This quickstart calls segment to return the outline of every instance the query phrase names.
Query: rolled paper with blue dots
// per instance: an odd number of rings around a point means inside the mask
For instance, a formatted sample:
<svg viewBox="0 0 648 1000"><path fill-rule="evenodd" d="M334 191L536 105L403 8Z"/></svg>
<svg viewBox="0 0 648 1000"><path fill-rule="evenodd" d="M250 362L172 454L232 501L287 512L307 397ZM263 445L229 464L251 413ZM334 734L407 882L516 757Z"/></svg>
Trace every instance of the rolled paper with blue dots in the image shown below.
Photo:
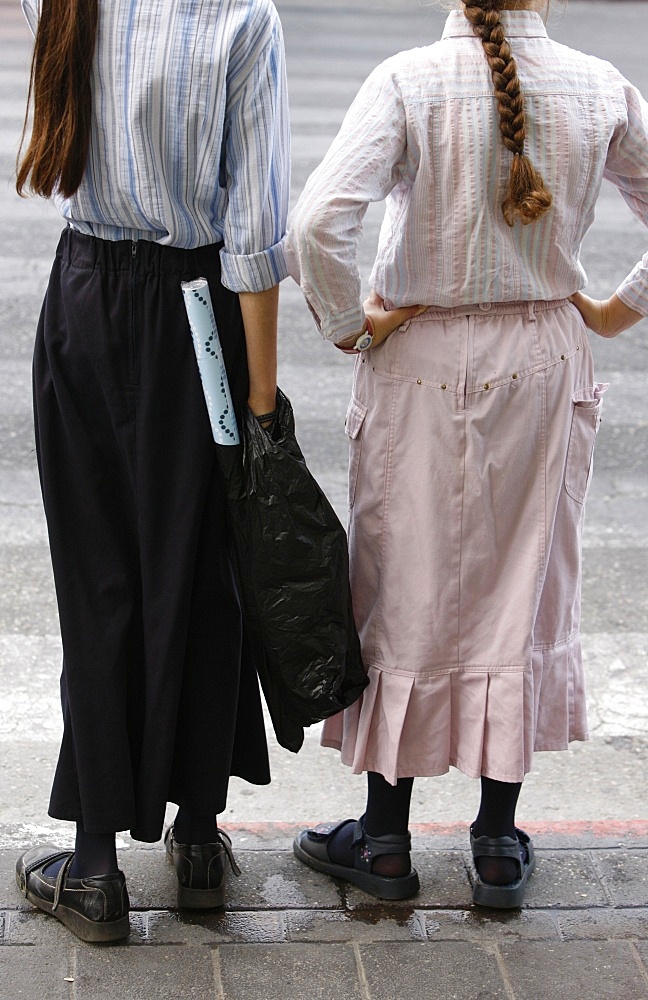
<svg viewBox="0 0 648 1000"><path fill-rule="evenodd" d="M240 440L218 333L207 280L203 277L190 281L181 282L181 285L190 326L196 356L214 439L218 445L238 445Z"/></svg>

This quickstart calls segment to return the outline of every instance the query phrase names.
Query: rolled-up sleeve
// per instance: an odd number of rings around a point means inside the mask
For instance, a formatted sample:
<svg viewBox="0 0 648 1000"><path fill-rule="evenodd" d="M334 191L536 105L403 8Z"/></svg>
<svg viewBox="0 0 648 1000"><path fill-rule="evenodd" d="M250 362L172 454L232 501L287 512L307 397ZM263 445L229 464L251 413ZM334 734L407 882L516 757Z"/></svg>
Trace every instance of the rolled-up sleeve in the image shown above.
<svg viewBox="0 0 648 1000"><path fill-rule="evenodd" d="M271 18L249 25L232 49L228 74L228 102L225 125L223 167L228 196L221 256L223 285L236 292L259 292L274 286L288 275L284 244L290 187L290 136L284 46L280 22L275 12Z"/></svg>
<svg viewBox="0 0 648 1000"><path fill-rule="evenodd" d="M35 37L38 26L38 22L40 14L40 5L39 0L21 0L21 4L22 10L32 33Z"/></svg>
<svg viewBox="0 0 648 1000"><path fill-rule="evenodd" d="M341 129L321 164L311 176L290 218L287 245L288 262L291 275L300 285L323 338L336 342L342 341L362 327L365 318L361 303L361 279L357 264L358 245L362 234L362 222L369 203L383 200L398 181L406 147L406 123L404 107L398 83L388 61L373 72L362 87L346 116Z"/></svg>
<svg viewBox="0 0 648 1000"><path fill-rule="evenodd" d="M617 289L617 296L628 306L644 316L648 316L648 251Z"/></svg>
<svg viewBox="0 0 648 1000"><path fill-rule="evenodd" d="M609 148L604 176L617 187L634 214L648 227L648 104L637 90L614 70L615 81L623 92L621 119ZM648 251L617 289L617 295L627 306L648 317Z"/></svg>

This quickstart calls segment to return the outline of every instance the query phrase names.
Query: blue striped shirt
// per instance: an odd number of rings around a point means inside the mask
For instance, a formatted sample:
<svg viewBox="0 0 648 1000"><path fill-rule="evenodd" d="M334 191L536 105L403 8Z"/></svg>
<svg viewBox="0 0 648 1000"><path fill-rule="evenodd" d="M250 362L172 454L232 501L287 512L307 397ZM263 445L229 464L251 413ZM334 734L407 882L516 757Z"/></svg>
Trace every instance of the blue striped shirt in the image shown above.
<svg viewBox="0 0 648 1000"><path fill-rule="evenodd" d="M289 196L290 148L284 48L280 21L271 0L238 0L167 2L163 0L99 0L99 21L93 73L93 119L89 159L81 186L72 198L55 197L57 207L73 229L107 240L142 239L187 249L222 241L222 281L233 291L261 291L281 281L287 274L283 245ZM37 28L38 0L21 0L31 30Z"/></svg>

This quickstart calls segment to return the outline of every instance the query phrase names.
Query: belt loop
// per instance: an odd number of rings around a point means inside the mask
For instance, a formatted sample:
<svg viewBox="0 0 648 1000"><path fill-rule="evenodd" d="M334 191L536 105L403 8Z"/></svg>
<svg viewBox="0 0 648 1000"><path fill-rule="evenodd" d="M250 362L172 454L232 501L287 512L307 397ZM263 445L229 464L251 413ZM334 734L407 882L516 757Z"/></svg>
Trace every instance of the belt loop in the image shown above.
<svg viewBox="0 0 648 1000"><path fill-rule="evenodd" d="M527 302L528 310L528 318L529 322L536 322L535 309L535 303L531 300Z"/></svg>

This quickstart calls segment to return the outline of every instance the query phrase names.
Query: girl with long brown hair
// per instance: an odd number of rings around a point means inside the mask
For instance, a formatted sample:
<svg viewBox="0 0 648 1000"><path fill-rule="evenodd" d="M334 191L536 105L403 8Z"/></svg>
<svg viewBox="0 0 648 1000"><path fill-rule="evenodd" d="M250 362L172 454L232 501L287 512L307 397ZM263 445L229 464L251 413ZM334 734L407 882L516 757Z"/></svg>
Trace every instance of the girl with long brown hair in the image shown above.
<svg viewBox="0 0 648 1000"><path fill-rule="evenodd" d="M57 917L85 941L110 941L129 934L129 904L124 875L118 868L114 833L128 829L135 839L153 842L161 837L167 800L180 807L165 838L167 855L177 871L179 905L202 909L224 904L226 870L234 864L228 839L217 827L232 773L258 784L269 782L267 748L256 675L244 651L240 607L231 558L224 490L182 296L181 281L207 277L236 410L247 406L268 427L275 409L278 284L287 273L283 250L289 186L289 141L283 38L272 0L224 0L219 4L179 3L169 0L22 0L36 39L32 69L33 128L18 170L17 187L55 200L67 224L60 241L38 327L34 357L34 397L37 452L60 615L64 659L61 683L64 733L49 806L50 816L76 823L75 851L34 846L17 861L17 882L31 903Z"/></svg>
<svg viewBox="0 0 648 1000"><path fill-rule="evenodd" d="M440 775L453 766L481 781L481 804L469 835L475 864L473 899L479 904L504 908L520 906L534 861L532 841L515 823L516 802L535 750L558 750L588 737L580 636L580 533L604 389L595 379L586 326L612 337L648 315L648 254L605 304L586 298L579 253L604 176L615 184L635 214L648 225L648 104L611 65L550 41L535 2L466 0L449 15L441 41L388 58L364 83L322 165L312 175L289 223L289 258L323 336L356 357L352 400L348 408L350 539L353 602L370 683L359 702L324 725L322 743L338 749L352 770L369 774L365 815L300 833L293 846L299 859L317 870L347 879L380 898L407 898L420 884L410 862L409 807L414 777ZM368 297L362 305L356 255L366 205L384 199L387 205Z"/></svg>

